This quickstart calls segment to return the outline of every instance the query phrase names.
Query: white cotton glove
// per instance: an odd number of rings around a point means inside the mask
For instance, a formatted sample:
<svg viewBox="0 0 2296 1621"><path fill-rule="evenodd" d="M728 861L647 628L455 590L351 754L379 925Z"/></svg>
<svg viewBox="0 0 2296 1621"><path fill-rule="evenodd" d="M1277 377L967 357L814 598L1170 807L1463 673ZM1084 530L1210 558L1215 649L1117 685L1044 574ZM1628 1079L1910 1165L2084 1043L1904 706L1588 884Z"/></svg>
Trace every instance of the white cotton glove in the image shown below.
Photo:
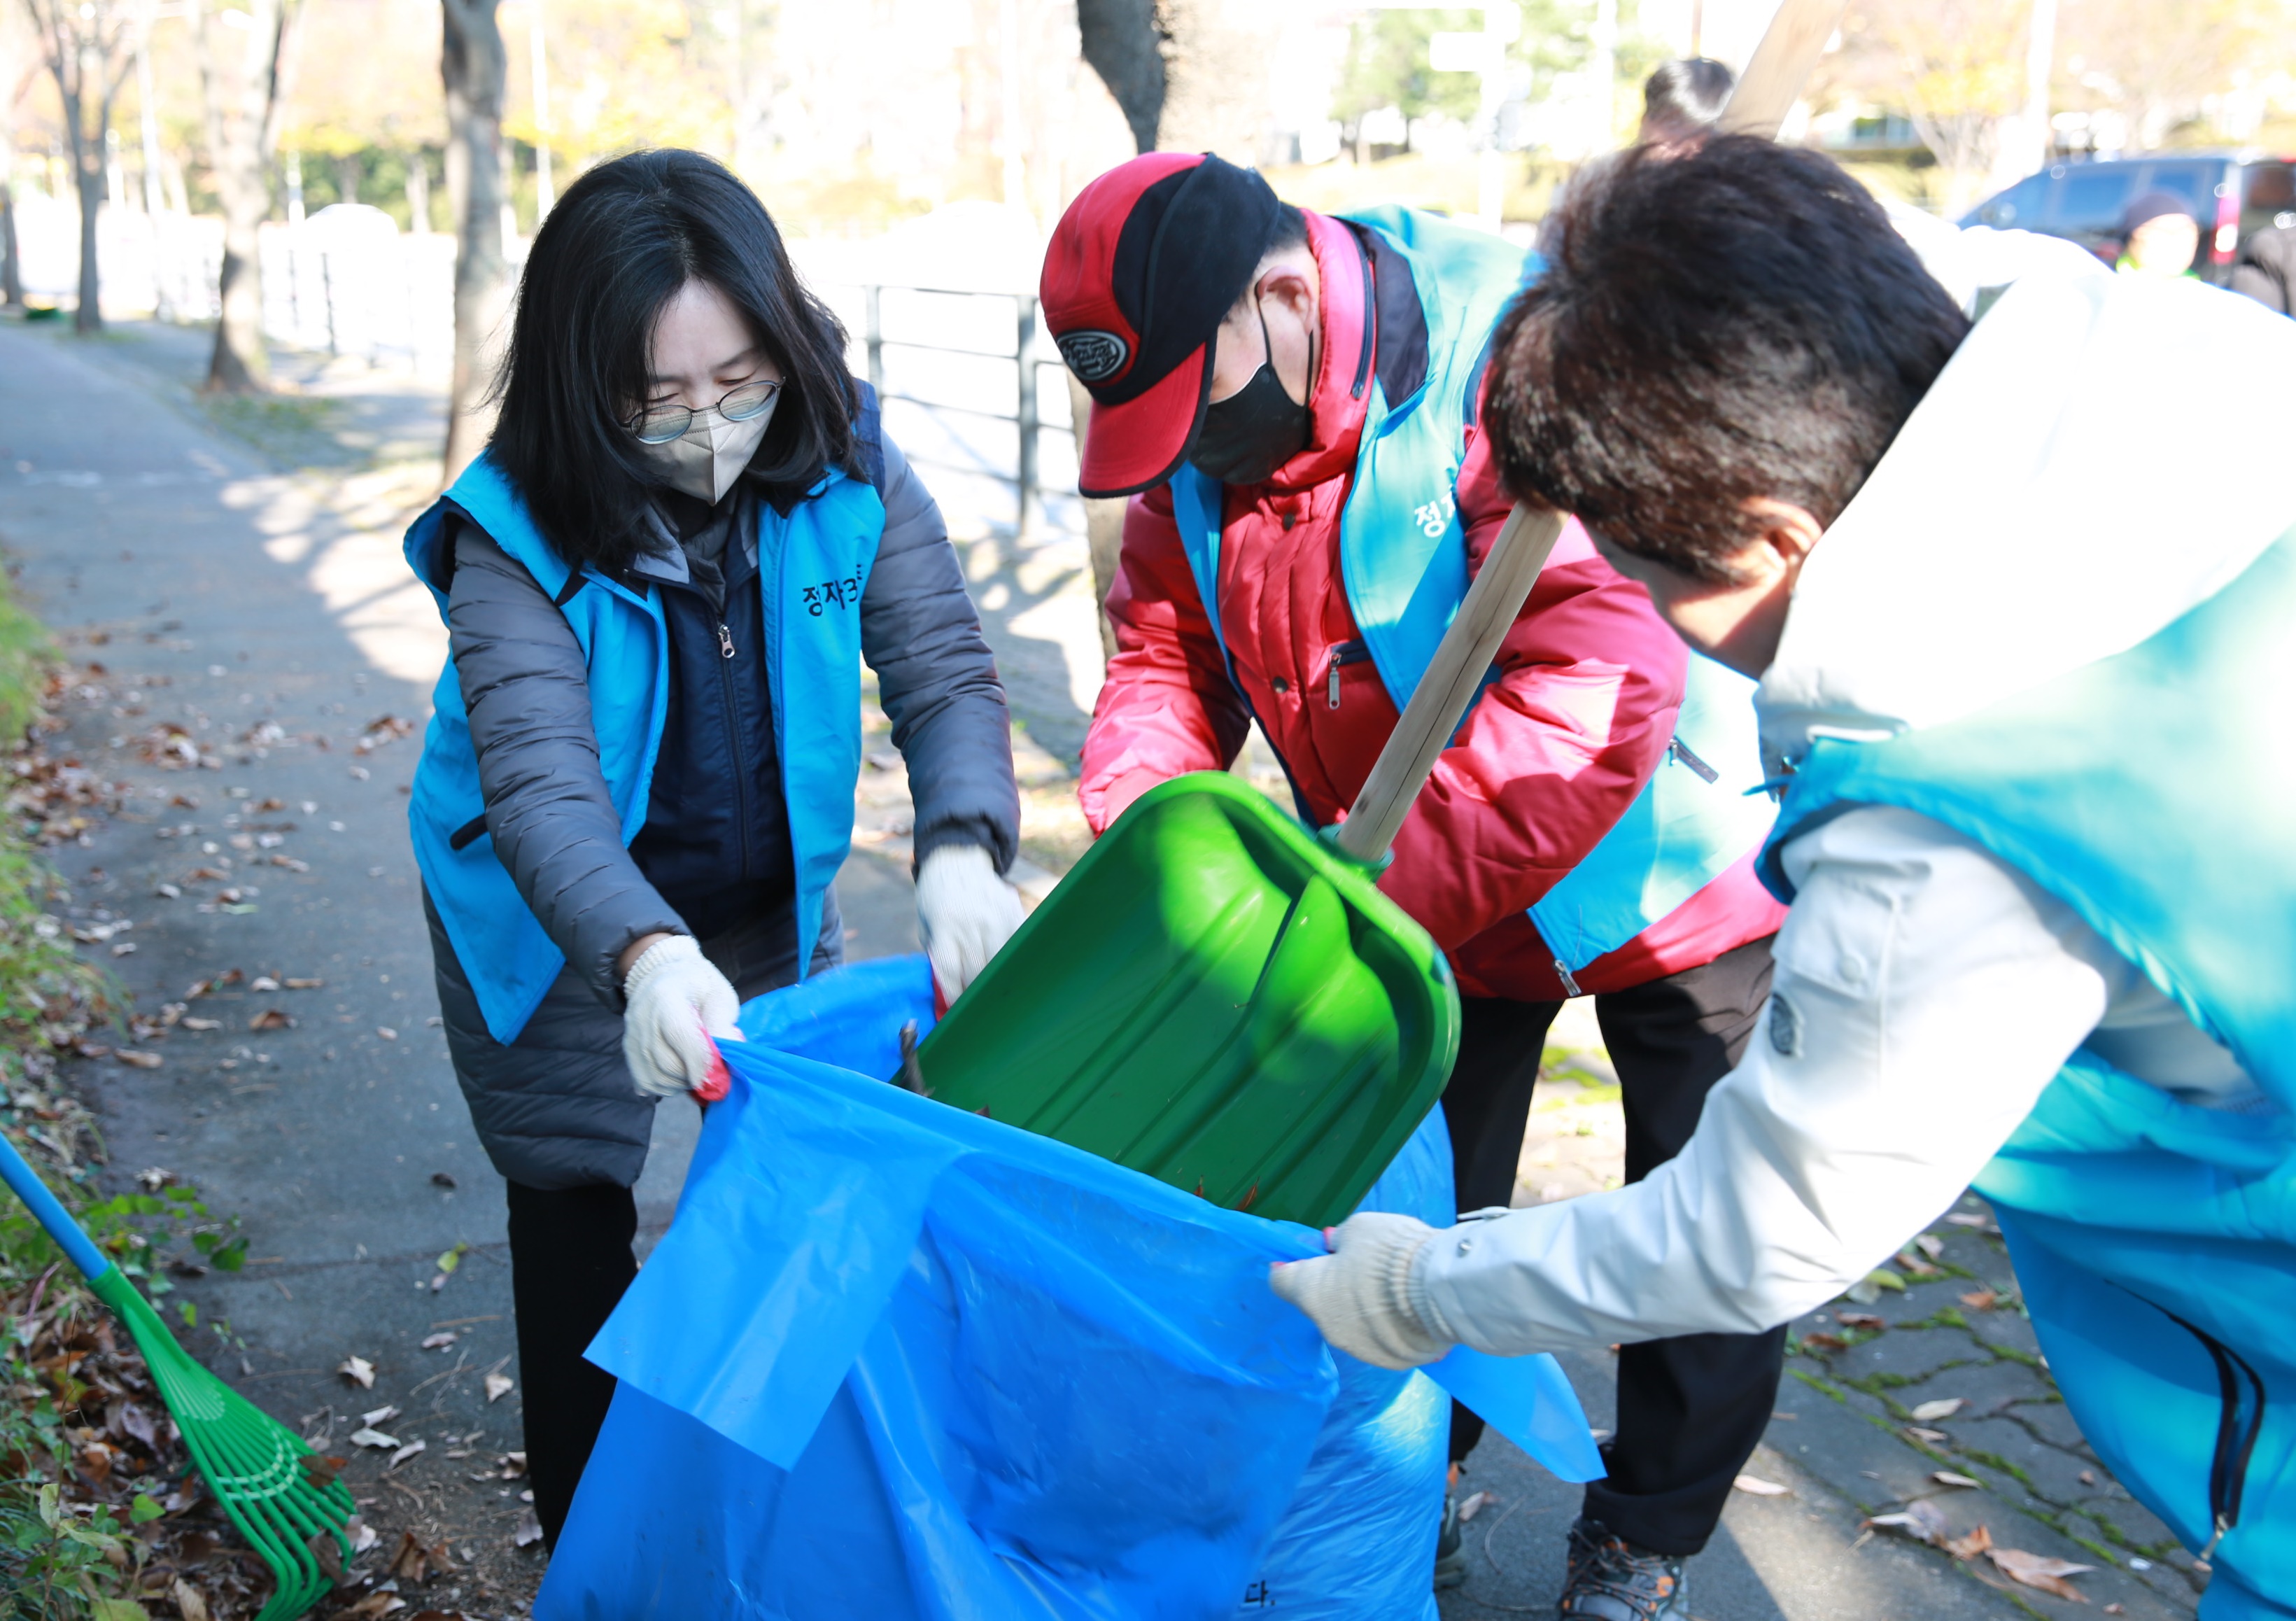
<svg viewBox="0 0 2296 1621"><path fill-rule="evenodd" d="M1439 1236L1436 1230L1411 1217L1395 1214L1359 1213L1324 1234L1330 1255L1271 1267L1270 1284L1276 1294L1308 1316L1333 1346L1367 1363L1398 1371L1437 1361L1447 1353L1453 1342L1430 1329L1412 1299L1411 1275L1415 1258Z"/></svg>
<svg viewBox="0 0 2296 1621"><path fill-rule="evenodd" d="M939 845L922 859L915 881L921 929L938 986L944 999L953 1003L1026 918L1026 912L1017 891L997 875L988 852L973 843Z"/></svg>
<svg viewBox="0 0 2296 1621"><path fill-rule="evenodd" d="M631 1074L640 1090L657 1097L671 1097L701 1088L708 1079L716 1054L712 1041L742 1041L735 1021L740 1001L733 986L704 956L693 937L675 934L659 942L642 954L625 976L624 1053Z"/></svg>

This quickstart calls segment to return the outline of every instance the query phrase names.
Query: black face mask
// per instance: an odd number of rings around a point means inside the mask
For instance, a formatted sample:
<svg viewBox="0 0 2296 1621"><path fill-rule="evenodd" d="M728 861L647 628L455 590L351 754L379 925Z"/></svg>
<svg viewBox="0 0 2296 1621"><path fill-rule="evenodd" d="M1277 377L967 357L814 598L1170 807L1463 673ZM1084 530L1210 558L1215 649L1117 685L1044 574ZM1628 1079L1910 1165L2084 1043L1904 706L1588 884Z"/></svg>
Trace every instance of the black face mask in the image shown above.
<svg viewBox="0 0 2296 1621"><path fill-rule="evenodd" d="M1207 407L1201 429L1186 459L1205 475L1227 485L1250 485L1262 482L1309 443L1313 414L1307 404L1292 401L1275 371L1269 342L1268 357L1240 391ZM1268 341L1264 312L1259 312L1264 342Z"/></svg>

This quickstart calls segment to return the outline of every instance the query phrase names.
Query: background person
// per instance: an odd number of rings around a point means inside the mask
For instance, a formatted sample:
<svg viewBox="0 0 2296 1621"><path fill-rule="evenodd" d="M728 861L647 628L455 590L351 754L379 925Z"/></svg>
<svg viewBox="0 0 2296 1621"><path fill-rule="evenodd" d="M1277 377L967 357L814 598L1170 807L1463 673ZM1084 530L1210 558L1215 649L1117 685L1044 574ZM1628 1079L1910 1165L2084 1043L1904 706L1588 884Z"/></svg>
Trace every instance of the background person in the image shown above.
<svg viewBox="0 0 2296 1621"><path fill-rule="evenodd" d="M2296 1427L2279 1395L2296 1386L2286 1324L2296 1318L2296 853L2286 834L2288 622L2296 611L2296 497L2274 480L2226 486L2197 505L2179 470L2200 455L2263 465L2286 436L2278 380L2296 365L2296 332L2243 300L2171 282L2042 268L2010 284L1972 328L1860 186L1818 154L1731 136L1671 163L1629 160L1573 199L1556 261L1498 333L1488 416L1510 489L1581 517L1686 639L1760 677L1763 749L1785 793L1763 870L1792 904L1762 1033L1707 1104L1688 1147L1639 1185L1439 1233L1393 1215L1352 1217L1328 1256L1276 1269L1274 1284L1356 1355L1412 1366L1462 1340L1498 1354L1783 1322L1834 1297L1948 1210L1972 1181L1994 1202L2050 1372L2085 1436L2124 1485L2214 1565L2202 1617L2288 1617L2296 1579ZM2128 474L2128 443L2144 443L2154 472Z"/></svg>
<svg viewBox="0 0 2296 1621"><path fill-rule="evenodd" d="M1696 57L1662 61L1644 82L1644 111L1636 139L1636 144L1674 150L1695 144L1715 128L1736 84L1736 74L1725 64L1712 59Z"/></svg>
<svg viewBox="0 0 2296 1621"><path fill-rule="evenodd" d="M848 851L860 751L858 663L870 662L914 793L920 919L943 994L955 997L1021 920L1018 897L999 877L1016 851L1018 809L1004 697L936 506L879 425L874 399L844 371L844 333L800 283L757 197L713 159L676 150L637 153L588 170L551 211L526 265L492 446L408 533L409 560L439 600L452 639L411 807L449 1049L481 1141L505 1180L527 1444L537 1517L554 1543L614 1387L581 1354L634 1276L635 1201L657 1099L701 1086L741 1001L840 960L842 934L832 882Z"/></svg>
<svg viewBox="0 0 2296 1621"><path fill-rule="evenodd" d="M1398 209L1341 220L1283 206L1258 175L1211 158L1154 153L1119 167L1086 187L1054 234L1041 285L1047 325L1095 400L1079 477L1086 495L1132 495L1109 611L1118 643L1083 751L1080 799L1096 834L1154 784L1233 761L1255 717L1287 770L1303 818L1326 827L1345 814L1508 508L1475 419L1488 333L1517 284L1521 255L1494 238ZM1509 1203L1546 1034L1566 994L1593 994L1628 1115L1628 1173L1641 1176L1688 1138L1706 1088L1731 1066L1767 990L1769 936L1780 914L1749 865L1769 814L1741 791L1757 779L1751 724L1710 741L1703 725L1746 699L1745 683L1703 662L1697 676L1639 589L1603 564L1576 525L1568 528L1498 656L1492 678L1405 822L1380 886L1430 930L1457 973L1464 1018L1459 1057L1444 1098L1460 1210ZM1774 1405L1784 1338L1767 1329L1637 1347L1620 1366L1619 1431L1573 1540L1563 1613L1616 1621L1677 1612L1681 1559L1703 1545ZM1481 1420L1455 1406L1450 1455L1458 1464L1481 1436ZM1743 755L1741 780L1718 783L1704 753ZM1453 1527L1440 1578L1464 1576Z"/></svg>
<svg viewBox="0 0 2296 1621"><path fill-rule="evenodd" d="M2144 193L2128 205L2123 219L2124 245L2116 267L2123 274L2161 276L2192 276L2201 240L2201 227L2189 210L2191 204L2173 193L2156 191Z"/></svg>
<svg viewBox="0 0 2296 1621"><path fill-rule="evenodd" d="M2283 163L2261 167L2245 203L2250 210L2273 210L2273 222L2251 235L2240 246L2230 280L2230 288L2283 315L2296 315L2296 172Z"/></svg>

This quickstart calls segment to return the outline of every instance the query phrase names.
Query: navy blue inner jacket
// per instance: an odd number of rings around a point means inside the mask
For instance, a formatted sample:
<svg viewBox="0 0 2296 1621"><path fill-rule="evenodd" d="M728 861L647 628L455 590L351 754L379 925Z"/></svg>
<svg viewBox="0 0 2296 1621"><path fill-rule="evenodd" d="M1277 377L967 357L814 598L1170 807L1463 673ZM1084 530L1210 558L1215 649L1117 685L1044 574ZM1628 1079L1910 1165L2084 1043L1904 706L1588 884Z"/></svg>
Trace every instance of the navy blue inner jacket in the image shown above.
<svg viewBox="0 0 2296 1621"><path fill-rule="evenodd" d="M656 580L670 635L668 716L651 787L647 821L628 849L642 873L699 938L709 939L790 899L794 888L793 856L777 757L757 575L755 497L741 482L716 509L671 491L660 500L664 515L676 523L691 578L685 585Z"/></svg>

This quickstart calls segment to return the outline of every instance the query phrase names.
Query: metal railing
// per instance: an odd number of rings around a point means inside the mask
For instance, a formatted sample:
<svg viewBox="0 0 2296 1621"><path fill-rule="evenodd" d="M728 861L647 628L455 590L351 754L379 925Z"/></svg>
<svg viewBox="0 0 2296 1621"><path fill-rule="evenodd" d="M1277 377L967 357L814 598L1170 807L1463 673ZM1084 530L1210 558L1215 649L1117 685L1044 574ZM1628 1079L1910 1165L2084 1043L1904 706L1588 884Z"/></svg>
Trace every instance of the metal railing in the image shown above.
<svg viewBox="0 0 2296 1621"><path fill-rule="evenodd" d="M935 412L949 412L1014 424L1019 438L1014 472L985 473L1015 487L1015 538L1028 540L1042 524L1044 495L1073 492L1041 483L1041 435L1046 431L1072 433L1073 429L1045 423L1040 407L1038 371L1046 366L1061 367L1061 361L1039 359L1040 312L1035 295L882 284L862 284L865 309L862 336L867 379L882 401L900 401ZM1014 307L1013 349L983 349L885 335L882 294L890 292L941 297L1001 300ZM888 348L1008 362L1015 372L1016 406L1011 413L887 390L884 358ZM979 474L987 470L913 455L911 459Z"/></svg>

